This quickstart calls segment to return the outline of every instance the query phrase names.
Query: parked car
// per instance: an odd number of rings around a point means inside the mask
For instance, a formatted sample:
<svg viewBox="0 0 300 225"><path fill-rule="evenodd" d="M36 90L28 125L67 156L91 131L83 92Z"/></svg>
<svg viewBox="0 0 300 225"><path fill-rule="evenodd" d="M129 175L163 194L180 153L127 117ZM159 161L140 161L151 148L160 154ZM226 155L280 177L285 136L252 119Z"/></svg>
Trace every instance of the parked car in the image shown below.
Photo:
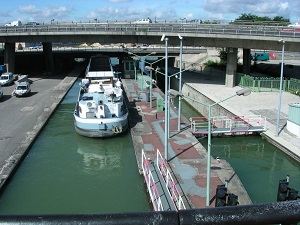
<svg viewBox="0 0 300 225"><path fill-rule="evenodd" d="M9 85L13 83L14 81L14 76L12 72L5 72L7 73L3 73L0 77L0 83L2 86L7 85Z"/></svg>
<svg viewBox="0 0 300 225"><path fill-rule="evenodd" d="M20 83L19 83L13 92L13 95L17 97L28 96L31 92L31 88L29 82L22 82Z"/></svg>
<svg viewBox="0 0 300 225"><path fill-rule="evenodd" d="M1 84L0 87L0 100L3 96L3 90Z"/></svg>
<svg viewBox="0 0 300 225"><path fill-rule="evenodd" d="M36 22L29 22L25 24L27 25L25 26L36 26L40 24Z"/></svg>
<svg viewBox="0 0 300 225"><path fill-rule="evenodd" d="M4 25L6 26L22 26L22 22L20 21L13 21L11 22Z"/></svg>

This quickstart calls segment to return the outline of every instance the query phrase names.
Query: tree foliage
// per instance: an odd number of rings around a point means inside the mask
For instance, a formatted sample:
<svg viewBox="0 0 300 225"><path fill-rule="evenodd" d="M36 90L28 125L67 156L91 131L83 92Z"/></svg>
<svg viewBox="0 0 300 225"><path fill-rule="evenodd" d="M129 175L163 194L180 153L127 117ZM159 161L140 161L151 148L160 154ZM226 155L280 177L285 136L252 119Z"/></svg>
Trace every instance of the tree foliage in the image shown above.
<svg viewBox="0 0 300 225"><path fill-rule="evenodd" d="M242 15L238 17L235 21L242 20L255 21L268 21L285 22L290 22L290 20L288 19L286 19L281 16L275 16L273 19L269 17L265 16L258 16L251 13L245 14L247 13L242 13L244 14L240 14Z"/></svg>
<svg viewBox="0 0 300 225"><path fill-rule="evenodd" d="M227 48L220 48L218 51L218 56L220 59L220 63L222 64L226 64L227 60Z"/></svg>

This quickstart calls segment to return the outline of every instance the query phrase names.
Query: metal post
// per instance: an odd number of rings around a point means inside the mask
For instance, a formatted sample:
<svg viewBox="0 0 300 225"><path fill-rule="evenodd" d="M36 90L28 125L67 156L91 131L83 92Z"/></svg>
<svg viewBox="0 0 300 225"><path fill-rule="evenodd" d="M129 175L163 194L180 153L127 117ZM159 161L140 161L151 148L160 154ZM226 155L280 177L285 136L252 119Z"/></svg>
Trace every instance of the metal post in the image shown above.
<svg viewBox="0 0 300 225"><path fill-rule="evenodd" d="M283 75L284 59L284 51L285 41L281 39L281 40L278 41L281 42L282 42L282 55L281 66L280 83L280 87L278 101L278 111L276 127L276 136L279 136L279 126L280 120L281 104L282 91Z"/></svg>
<svg viewBox="0 0 300 225"><path fill-rule="evenodd" d="M150 71L150 108L152 108L152 84L153 86L152 79L152 69ZM150 64L151 68L152 68L152 64Z"/></svg>
<svg viewBox="0 0 300 225"><path fill-rule="evenodd" d="M180 68L179 85L179 91L181 94L182 90L182 49L183 45L182 40L182 38L179 34L180 42ZM179 96L178 109L178 131L182 130L181 129L181 96Z"/></svg>
<svg viewBox="0 0 300 225"><path fill-rule="evenodd" d="M144 57L140 58L142 59L141 62L143 63L142 67L143 69L141 69L142 83L141 88L142 86L142 91L144 91L144 74L143 76L144 71L144 64L145 66L144 62L145 58Z"/></svg>
<svg viewBox="0 0 300 225"><path fill-rule="evenodd" d="M165 108L165 133L164 140L165 148L164 157L166 161L168 158L168 120L167 122L168 116L168 38L164 38L165 42L165 104L164 102Z"/></svg>
<svg viewBox="0 0 300 225"><path fill-rule="evenodd" d="M136 61L134 59L134 67L135 79L135 83L137 79L136 75L137 77L136 66Z"/></svg>
<svg viewBox="0 0 300 225"><path fill-rule="evenodd" d="M207 177L206 194L206 206L209 206L210 204L210 175L211 159L210 161L211 155L211 109L212 105L211 105L209 106L208 107L208 138L207 161Z"/></svg>
<svg viewBox="0 0 300 225"><path fill-rule="evenodd" d="M170 85L171 81L170 83L171 76L168 76L168 97L167 95L168 99L167 97L168 101L168 108L167 112L168 110L167 119L167 131L168 129L167 135L169 139L170 137L170 131L169 133L170 129L170 110L171 112L170 107L170 100L169 95Z"/></svg>
<svg viewBox="0 0 300 225"><path fill-rule="evenodd" d="M229 97L220 101L213 103L215 104L208 105L187 96L183 96L180 92L173 90L169 91L173 94L171 95L181 95L182 98L186 98L196 102L207 107L208 107L208 137L207 156L207 175L206 194L206 206L209 206L210 204L210 177L211 157L211 108L216 105L227 100L236 96L247 96L251 93L251 89L249 88L244 88L236 92L236 94Z"/></svg>

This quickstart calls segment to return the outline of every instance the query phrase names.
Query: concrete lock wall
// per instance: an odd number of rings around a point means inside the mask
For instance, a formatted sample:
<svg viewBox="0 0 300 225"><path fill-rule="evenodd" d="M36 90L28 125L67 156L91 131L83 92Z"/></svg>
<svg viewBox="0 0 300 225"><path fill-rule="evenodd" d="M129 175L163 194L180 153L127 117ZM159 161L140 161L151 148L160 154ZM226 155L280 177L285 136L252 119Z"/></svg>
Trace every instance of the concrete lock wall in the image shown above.
<svg viewBox="0 0 300 225"><path fill-rule="evenodd" d="M200 112L203 116L208 117L208 106L213 104L216 102L211 99L203 94L192 87L185 83L184 85L183 83L182 91L183 95L196 100L199 102L195 102L195 101L185 98L186 101L193 106L196 110ZM219 105L217 104L211 108L211 117L222 116L234 116L234 114L225 109ZM206 105L199 104L201 103L197 103L200 102L204 104Z"/></svg>

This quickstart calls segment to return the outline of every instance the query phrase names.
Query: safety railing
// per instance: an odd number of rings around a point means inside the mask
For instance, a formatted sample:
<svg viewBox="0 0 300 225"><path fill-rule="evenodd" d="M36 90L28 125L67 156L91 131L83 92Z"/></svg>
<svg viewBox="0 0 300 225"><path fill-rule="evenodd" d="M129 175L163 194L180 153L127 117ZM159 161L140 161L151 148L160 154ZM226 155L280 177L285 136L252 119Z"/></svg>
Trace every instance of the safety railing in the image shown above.
<svg viewBox="0 0 300 225"><path fill-rule="evenodd" d="M239 86L244 87L250 87L252 91L257 92L271 92L275 91L278 92L280 88L280 79L278 78L264 77L253 77L249 75L241 75L239 82ZM287 91L298 94L300 91L300 80L298 79L292 78L290 79L284 79L283 81L283 85L282 87L283 91Z"/></svg>
<svg viewBox="0 0 300 225"><path fill-rule="evenodd" d="M162 156L159 150L157 150L157 162L156 164L159 171L165 182L166 187L170 196L171 196L172 201L177 210L186 209L186 207L183 201L182 195L181 194L177 187L177 183L174 180L171 174L170 169L167 163L163 157Z"/></svg>
<svg viewBox="0 0 300 225"><path fill-rule="evenodd" d="M83 214L37 215L0 215L0 224L21 224L25 225L56 224L92 224L107 225L116 224L120 225L124 224L128 225L145 224L150 224L169 225L208 225L215 224L230 225L234 224L239 225L254 225L277 224L297 224L300 220L300 200L295 200L293 201L287 201L264 204L231 206L230 207L202 208L174 211L152 212L134 212L118 213L96 214Z"/></svg>
<svg viewBox="0 0 300 225"><path fill-rule="evenodd" d="M250 131L254 132L265 131L267 128L267 118L260 115L251 115L247 116L233 116L229 117L225 116L211 117L211 132L213 133L246 132ZM190 117L190 125L192 133L207 134L208 132L208 117Z"/></svg>
<svg viewBox="0 0 300 225"><path fill-rule="evenodd" d="M143 149L142 152L142 169L144 178L146 182L147 189L150 196L153 207L155 211L164 211L163 206L159 191L158 190L156 183L153 177L153 175L151 171L151 167L150 162L146 157L146 156Z"/></svg>
<svg viewBox="0 0 300 225"><path fill-rule="evenodd" d="M261 36L288 37L299 38L300 34L299 30L295 29L287 29L283 27L269 26L271 27L257 26L238 26L214 24L197 24L193 25L189 24L179 24L149 23L151 24L117 23L70 23L68 24L46 24L33 27L23 26L8 27L0 26L0 36L7 36L7 34L11 34L15 35L15 33L24 34L33 33L29 35L35 35L38 33L49 33L59 35L63 33L74 33L80 34L88 32L118 32L122 33L127 32L146 32L144 33L155 32L189 33L204 34L244 35L257 36Z"/></svg>
<svg viewBox="0 0 300 225"><path fill-rule="evenodd" d="M190 120L190 127L193 133L194 132L197 130L195 129L207 129L208 125L208 121L207 117L191 117Z"/></svg>

